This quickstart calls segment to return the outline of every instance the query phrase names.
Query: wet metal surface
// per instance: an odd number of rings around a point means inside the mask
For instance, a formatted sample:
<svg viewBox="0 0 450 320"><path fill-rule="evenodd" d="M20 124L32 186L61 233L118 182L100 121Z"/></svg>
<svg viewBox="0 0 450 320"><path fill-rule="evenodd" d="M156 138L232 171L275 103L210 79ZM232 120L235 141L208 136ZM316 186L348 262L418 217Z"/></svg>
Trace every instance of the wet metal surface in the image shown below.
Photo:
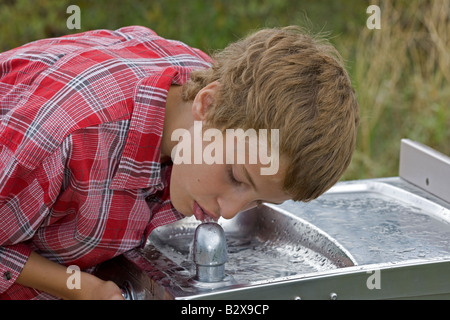
<svg viewBox="0 0 450 320"><path fill-rule="evenodd" d="M307 220L328 233L335 238L350 252L359 264L397 262L415 259L430 259L450 256L450 210L443 205L420 196L421 190L409 185L410 191L406 190L407 184L399 179L387 179L385 183L376 180L347 183L342 183L332 189L324 196L310 203L294 204L288 201L281 206L287 210L295 211L297 215Z"/></svg>
<svg viewBox="0 0 450 320"><path fill-rule="evenodd" d="M228 261L226 265L226 273L232 276L237 283L246 284L256 282L268 282L283 277L344 267L354 265L353 259L348 252L333 239L317 228L303 220L275 206L264 206L239 214L236 218L229 220L218 220L225 232L228 248ZM147 248L153 247L179 265L194 273L195 265L192 260L191 253L194 231L199 223L195 219L189 218L167 226L156 229L150 236Z"/></svg>

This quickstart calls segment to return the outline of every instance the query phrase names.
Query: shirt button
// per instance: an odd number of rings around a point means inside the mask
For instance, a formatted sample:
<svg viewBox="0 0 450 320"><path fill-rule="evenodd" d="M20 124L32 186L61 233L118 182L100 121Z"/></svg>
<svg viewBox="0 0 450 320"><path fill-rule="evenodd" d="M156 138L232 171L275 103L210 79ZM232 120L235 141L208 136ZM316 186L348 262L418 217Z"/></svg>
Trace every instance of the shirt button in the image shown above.
<svg viewBox="0 0 450 320"><path fill-rule="evenodd" d="M3 279L8 281L12 279L12 275L10 271L6 271L5 273L4 271L3 278Z"/></svg>

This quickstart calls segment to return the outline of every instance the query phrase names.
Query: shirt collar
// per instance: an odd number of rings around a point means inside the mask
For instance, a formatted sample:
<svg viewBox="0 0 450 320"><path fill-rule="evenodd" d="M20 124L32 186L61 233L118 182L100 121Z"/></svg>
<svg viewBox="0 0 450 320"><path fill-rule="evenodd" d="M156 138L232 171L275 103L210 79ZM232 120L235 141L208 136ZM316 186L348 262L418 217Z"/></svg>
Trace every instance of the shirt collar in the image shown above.
<svg viewBox="0 0 450 320"><path fill-rule="evenodd" d="M138 83L135 95L134 105L130 121L129 129L127 138L118 168L111 182L110 188L115 190L132 189L138 189L151 187L157 190L162 190L165 184L161 181L161 165L160 160L161 144L167 95L174 78L178 72L172 68L167 68L161 73L144 78Z"/></svg>

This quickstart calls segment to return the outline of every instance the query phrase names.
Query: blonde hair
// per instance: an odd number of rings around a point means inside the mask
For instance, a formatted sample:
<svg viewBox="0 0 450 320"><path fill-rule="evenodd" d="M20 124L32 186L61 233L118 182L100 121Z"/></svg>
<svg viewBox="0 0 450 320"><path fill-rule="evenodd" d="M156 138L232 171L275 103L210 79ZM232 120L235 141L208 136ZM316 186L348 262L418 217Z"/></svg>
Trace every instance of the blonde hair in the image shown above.
<svg viewBox="0 0 450 320"><path fill-rule="evenodd" d="M221 51L213 55L214 64L210 69L194 71L183 89L183 100L193 100L200 89L214 81L219 81L220 85L215 97L214 105L210 107L206 118L208 125L224 130L228 128L257 129L279 129L279 155L287 155L288 163L283 185L284 191L291 195L293 200L309 201L319 196L338 181L349 164L355 147L356 133L359 122L359 107L348 75L344 68L342 58L334 47L325 40L317 39L303 32L300 28L291 26L283 28L263 29L241 40L231 44Z"/></svg>

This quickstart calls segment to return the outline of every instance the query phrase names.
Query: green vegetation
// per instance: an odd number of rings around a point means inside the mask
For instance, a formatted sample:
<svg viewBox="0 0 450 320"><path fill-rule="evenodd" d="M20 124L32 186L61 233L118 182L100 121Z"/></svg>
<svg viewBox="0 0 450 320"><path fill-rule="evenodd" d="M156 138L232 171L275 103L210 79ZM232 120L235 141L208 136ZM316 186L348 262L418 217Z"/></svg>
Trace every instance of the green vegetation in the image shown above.
<svg viewBox="0 0 450 320"><path fill-rule="evenodd" d="M358 94L361 107L361 123L355 157L344 179L357 179L398 175L398 157L401 138L408 138L422 142L446 154L450 154L450 3L446 0L334 0L141 0L127 1L107 0L0 0L0 52L40 38L52 37L95 29L115 29L128 25L144 25L154 30L162 36L183 41L208 53L218 49L258 28L297 24L316 32L325 33L340 51L345 60ZM371 3L381 7L381 30L369 30L366 26L366 9ZM78 5L81 10L81 30L67 30L66 21L70 15L65 11L70 4Z"/></svg>

